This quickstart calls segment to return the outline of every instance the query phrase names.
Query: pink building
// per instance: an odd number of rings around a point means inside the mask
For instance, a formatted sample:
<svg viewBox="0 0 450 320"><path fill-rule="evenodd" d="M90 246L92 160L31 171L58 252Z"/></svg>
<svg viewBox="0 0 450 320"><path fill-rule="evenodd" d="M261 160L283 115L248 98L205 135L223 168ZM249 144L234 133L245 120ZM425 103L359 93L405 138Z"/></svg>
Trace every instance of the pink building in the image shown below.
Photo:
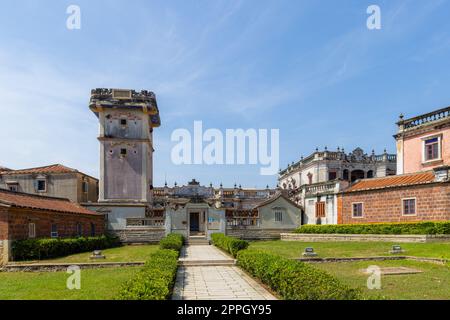
<svg viewBox="0 0 450 320"><path fill-rule="evenodd" d="M404 119L402 114L398 123L398 133L394 136L397 141L397 174L411 173L415 172L426 171L445 165L450 165L450 107L446 107L423 115L408 119Z"/></svg>

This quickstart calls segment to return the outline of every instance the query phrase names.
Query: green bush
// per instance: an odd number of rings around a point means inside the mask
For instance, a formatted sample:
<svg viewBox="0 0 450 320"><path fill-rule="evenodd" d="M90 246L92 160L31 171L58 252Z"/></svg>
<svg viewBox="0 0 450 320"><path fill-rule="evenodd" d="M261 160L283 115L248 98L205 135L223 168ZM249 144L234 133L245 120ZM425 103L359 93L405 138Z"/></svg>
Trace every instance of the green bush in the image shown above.
<svg viewBox="0 0 450 320"><path fill-rule="evenodd" d="M244 250L248 248L249 244L247 241L227 236L221 233L215 233L210 236L214 245L226 251L232 255L234 257L236 257L238 252L242 250Z"/></svg>
<svg viewBox="0 0 450 320"><path fill-rule="evenodd" d="M144 266L134 277L123 284L117 297L118 300L165 300L171 298L172 290L176 276L178 263L177 261L179 253L177 251L169 249L159 249L150 255L149 259Z"/></svg>
<svg viewBox="0 0 450 320"><path fill-rule="evenodd" d="M259 279L273 290L285 300L356 300L363 299L363 295L361 291L357 289L353 289L342 283L337 279L324 271L319 270L308 264L272 254L251 249L240 251L237 256L238 265L255 277Z"/></svg>
<svg viewBox="0 0 450 320"><path fill-rule="evenodd" d="M119 239L115 237L103 235L98 237L84 237L60 239L37 239L17 240L12 243L12 256L15 261L28 260L40 260L54 258L72 254L97 250L120 246L121 245Z"/></svg>
<svg viewBox="0 0 450 320"><path fill-rule="evenodd" d="M171 249L179 252L183 246L184 240L183 236L179 234L173 233L172 233L161 239L159 245L161 249Z"/></svg>
<svg viewBox="0 0 450 320"><path fill-rule="evenodd" d="M450 221L443 221L441 222L422 222L400 223L385 223L363 224L324 225L304 225L298 228L295 232L298 233L309 233L322 234L428 234L432 235L439 234L450 234Z"/></svg>

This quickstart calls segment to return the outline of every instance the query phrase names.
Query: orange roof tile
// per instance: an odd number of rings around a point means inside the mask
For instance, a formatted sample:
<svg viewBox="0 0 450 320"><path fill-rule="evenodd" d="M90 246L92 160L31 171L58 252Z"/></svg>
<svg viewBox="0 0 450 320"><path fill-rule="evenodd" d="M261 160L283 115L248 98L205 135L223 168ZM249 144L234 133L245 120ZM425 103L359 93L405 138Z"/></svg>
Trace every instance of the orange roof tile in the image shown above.
<svg viewBox="0 0 450 320"><path fill-rule="evenodd" d="M361 180L357 182L343 192L351 192L369 190L381 189L393 187L407 186L414 185L431 183L435 181L435 174L431 171L427 171L425 172L421 172L409 174L390 176L379 178L374 178Z"/></svg>
<svg viewBox="0 0 450 320"><path fill-rule="evenodd" d="M86 209L77 204L72 202L68 199L51 197L35 195L25 193L9 191L9 190L0 189L0 204L1 204L13 207L26 208L45 210L57 212L80 214L99 215L92 211Z"/></svg>
<svg viewBox="0 0 450 320"><path fill-rule="evenodd" d="M7 172L2 172L2 174L12 174L10 175L19 174L29 174L38 173L36 174L43 173L71 173L78 172L78 170L70 168L60 164L55 164L47 166L32 168L15 170L5 171Z"/></svg>

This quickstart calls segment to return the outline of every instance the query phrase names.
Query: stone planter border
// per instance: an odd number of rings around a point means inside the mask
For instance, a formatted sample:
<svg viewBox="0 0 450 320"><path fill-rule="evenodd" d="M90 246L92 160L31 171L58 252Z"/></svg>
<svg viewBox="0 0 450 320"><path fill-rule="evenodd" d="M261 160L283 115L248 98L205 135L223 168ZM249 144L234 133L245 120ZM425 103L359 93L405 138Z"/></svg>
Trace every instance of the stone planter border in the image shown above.
<svg viewBox="0 0 450 320"><path fill-rule="evenodd" d="M380 234L317 234L285 233L281 233L281 241L291 241L314 242L329 241L333 242L346 241L368 242L373 241L393 242L402 243L421 243L444 242L450 242L450 235L398 235L386 234L388 235Z"/></svg>

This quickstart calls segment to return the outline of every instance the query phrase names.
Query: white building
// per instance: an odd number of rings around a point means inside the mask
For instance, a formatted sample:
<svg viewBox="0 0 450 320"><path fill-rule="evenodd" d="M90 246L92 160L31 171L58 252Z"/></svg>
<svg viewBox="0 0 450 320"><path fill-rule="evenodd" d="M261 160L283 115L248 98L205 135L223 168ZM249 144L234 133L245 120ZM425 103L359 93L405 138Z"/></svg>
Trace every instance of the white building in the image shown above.
<svg viewBox="0 0 450 320"><path fill-rule="evenodd" d="M357 148L347 155L343 148L336 151L330 151L325 148L324 152L318 150L306 158L301 158L298 162L290 164L286 169L279 171L279 186L288 193L290 199L303 208L303 224L338 224L337 215L338 209L337 194L345 189L352 183L360 179L378 177L382 177L395 174L396 170L396 155L385 152L381 155L377 155L373 152L369 155L364 153L361 148Z"/></svg>

